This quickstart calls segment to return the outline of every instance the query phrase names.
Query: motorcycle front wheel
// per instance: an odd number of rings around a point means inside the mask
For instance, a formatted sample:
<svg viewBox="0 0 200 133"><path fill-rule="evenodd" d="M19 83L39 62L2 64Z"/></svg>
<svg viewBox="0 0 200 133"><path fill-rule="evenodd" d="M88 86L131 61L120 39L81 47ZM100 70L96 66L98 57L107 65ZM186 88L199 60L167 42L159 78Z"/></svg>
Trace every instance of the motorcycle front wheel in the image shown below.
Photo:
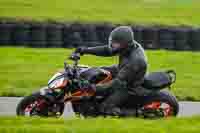
<svg viewBox="0 0 200 133"><path fill-rule="evenodd" d="M24 97L19 103L17 106L16 110L16 114L19 116L26 116L31 117L35 116L44 117L59 117L63 114L64 110L64 103L60 104L49 104L48 100L38 92L38 93L33 94L29 96Z"/></svg>

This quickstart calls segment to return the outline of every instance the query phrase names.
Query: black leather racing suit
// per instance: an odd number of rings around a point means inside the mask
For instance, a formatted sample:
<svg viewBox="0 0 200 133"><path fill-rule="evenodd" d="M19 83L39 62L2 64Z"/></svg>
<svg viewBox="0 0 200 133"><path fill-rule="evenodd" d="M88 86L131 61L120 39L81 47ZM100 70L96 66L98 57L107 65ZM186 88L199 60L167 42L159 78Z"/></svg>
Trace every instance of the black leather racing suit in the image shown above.
<svg viewBox="0 0 200 133"><path fill-rule="evenodd" d="M113 114L112 109L122 104L127 100L128 96L128 89L133 89L140 85L143 81L143 79L147 69L147 59L145 55L144 50L138 43L136 47L129 47L121 52L119 53L119 57L118 72L114 79L107 83L98 85L96 86L97 92L97 93L101 93L101 91L103 92L107 90L111 90L112 92L110 96L102 103L101 107L100 107L102 111L107 113L109 114ZM116 54L112 52L108 48L107 44L106 46L101 46L88 48L83 51L84 54L90 54L98 56L112 56ZM111 68L116 71L116 67Z"/></svg>

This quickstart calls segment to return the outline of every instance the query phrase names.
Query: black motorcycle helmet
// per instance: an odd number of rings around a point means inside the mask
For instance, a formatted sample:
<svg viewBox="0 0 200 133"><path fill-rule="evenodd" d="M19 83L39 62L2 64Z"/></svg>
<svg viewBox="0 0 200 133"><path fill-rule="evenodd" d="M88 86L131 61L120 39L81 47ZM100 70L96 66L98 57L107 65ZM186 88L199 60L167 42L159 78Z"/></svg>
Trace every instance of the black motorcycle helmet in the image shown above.
<svg viewBox="0 0 200 133"><path fill-rule="evenodd" d="M112 52L119 53L126 49L130 47L135 47L137 46L137 42L134 39L134 34L131 28L132 27L126 26L120 26L116 28L110 33L109 38L109 44L108 42L109 47Z"/></svg>

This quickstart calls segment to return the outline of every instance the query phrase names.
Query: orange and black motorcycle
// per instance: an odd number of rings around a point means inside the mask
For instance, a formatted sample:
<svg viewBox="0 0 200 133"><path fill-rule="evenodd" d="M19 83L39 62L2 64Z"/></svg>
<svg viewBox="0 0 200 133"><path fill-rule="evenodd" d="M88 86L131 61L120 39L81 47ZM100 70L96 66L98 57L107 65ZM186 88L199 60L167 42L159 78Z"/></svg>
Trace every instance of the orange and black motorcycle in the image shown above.
<svg viewBox="0 0 200 133"><path fill-rule="evenodd" d="M64 71L58 72L50 79L48 83L48 87L44 87L39 91L32 94L23 98L18 105L16 111L18 116L37 116L54 117L58 117L62 115L64 111L65 103L71 102L72 106L74 112L80 116L88 117L105 116L99 112L99 106L110 93L109 91L102 95L98 95L94 93L93 89L90 88L90 84L99 84L108 82L112 80L112 76L111 72L102 68L92 67L87 67L79 65L78 62L80 59L80 54L73 53L69 58L74 61L74 65L70 65L65 62L64 65ZM144 83L139 87L141 94L136 91L129 90L129 97L127 102L120 106L121 109L126 110L131 112L132 110L131 116L141 117L148 118L153 118L174 116L178 115L179 107L177 100L169 91L170 86L174 83L176 79L176 75L174 71L169 70L169 71L156 72L150 73L145 76Z"/></svg>

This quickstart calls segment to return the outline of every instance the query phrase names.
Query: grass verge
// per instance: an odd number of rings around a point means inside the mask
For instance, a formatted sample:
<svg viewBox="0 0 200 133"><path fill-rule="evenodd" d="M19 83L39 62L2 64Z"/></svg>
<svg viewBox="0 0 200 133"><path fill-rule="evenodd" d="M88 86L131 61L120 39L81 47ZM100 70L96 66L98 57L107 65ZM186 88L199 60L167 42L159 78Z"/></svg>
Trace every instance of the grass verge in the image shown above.
<svg viewBox="0 0 200 133"><path fill-rule="evenodd" d="M0 17L5 18L12 18L30 20L36 20L43 21L50 20L59 21L63 21L94 22L100 22L123 23L151 24L178 25L189 25L196 26L200 24L199 12L199 7L200 1L196 0L122 0L108 0L104 1L100 0L93 0L91 3L91 0L57 0L58 1L52 0L16 0L0 0Z"/></svg>
<svg viewBox="0 0 200 133"><path fill-rule="evenodd" d="M32 91L37 90L41 87L46 86L48 81L53 74L59 69L63 69L63 62L70 54L73 50L65 49L47 49L25 48L0 47L0 85L1 85L0 92L0 96L22 96L30 94ZM162 70L173 69L177 72L177 81L174 86L172 90L180 100L200 100L200 63L200 53L186 52L181 52L167 51L161 50L163 51L147 51L147 55L149 60L149 72ZM94 66L106 66L118 63L118 57L108 57L104 58L102 57L90 56L86 55L81 58L81 64L89 65Z"/></svg>
<svg viewBox="0 0 200 133"><path fill-rule="evenodd" d="M199 133L200 131L199 127L200 125L199 120L200 122L200 117L182 118L173 118L158 120L153 120L131 119L126 119L106 118L88 119L84 120L80 119L72 119L68 120L60 119L29 118L13 117L0 117L0 132L3 133L22 133L20 132L27 133L36 133L40 132L45 133L81 133L108 133L112 132L117 133L124 133L122 132L129 133L135 132L146 133L182 133Z"/></svg>

